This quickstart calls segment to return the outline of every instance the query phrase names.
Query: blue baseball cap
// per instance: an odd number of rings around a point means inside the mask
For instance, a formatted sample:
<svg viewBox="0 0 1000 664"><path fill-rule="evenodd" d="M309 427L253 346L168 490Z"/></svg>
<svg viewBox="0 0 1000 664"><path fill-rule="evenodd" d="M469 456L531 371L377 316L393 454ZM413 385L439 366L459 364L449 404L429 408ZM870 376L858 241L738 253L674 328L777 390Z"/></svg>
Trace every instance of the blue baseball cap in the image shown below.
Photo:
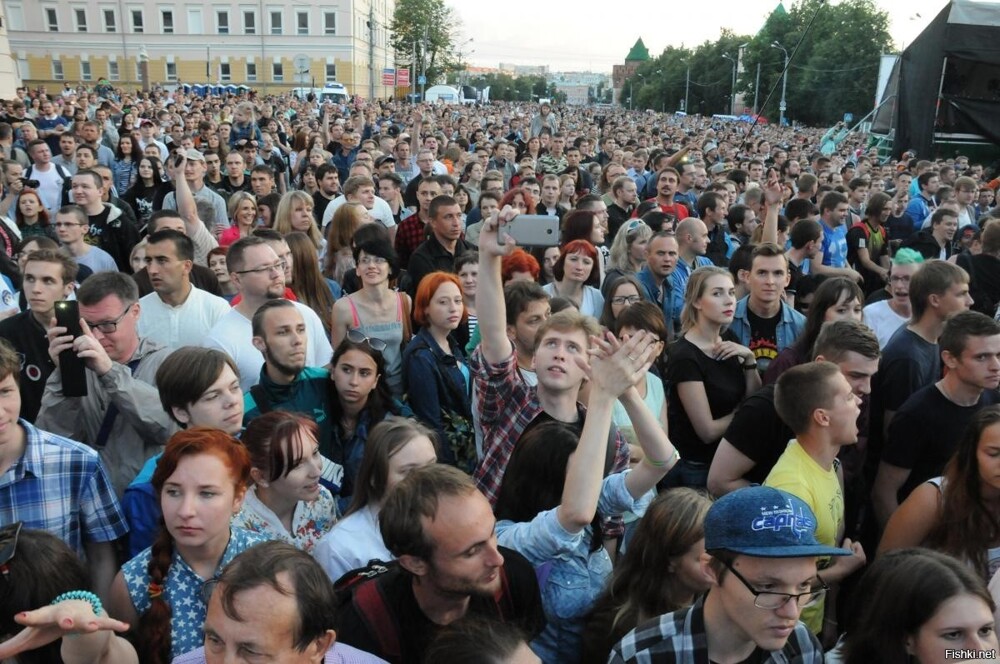
<svg viewBox="0 0 1000 664"><path fill-rule="evenodd" d="M724 550L753 557L776 558L852 555L849 550L823 545L817 541L815 535L817 520L809 506L796 496L776 488L764 486L750 486L733 491L716 501L709 510L704 521L705 551Z"/></svg>

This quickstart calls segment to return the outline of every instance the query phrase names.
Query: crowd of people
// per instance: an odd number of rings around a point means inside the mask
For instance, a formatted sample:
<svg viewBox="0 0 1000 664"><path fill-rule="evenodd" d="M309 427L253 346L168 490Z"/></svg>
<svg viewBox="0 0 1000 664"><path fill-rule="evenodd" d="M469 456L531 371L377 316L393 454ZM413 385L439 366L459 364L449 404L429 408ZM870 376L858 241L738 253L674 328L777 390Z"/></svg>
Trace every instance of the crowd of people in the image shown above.
<svg viewBox="0 0 1000 664"><path fill-rule="evenodd" d="M0 574L1 657L23 662L546 662L936 662L998 659L994 614L1000 594L1000 233L996 167L965 158L880 157L859 134L616 109L504 103L460 107L357 99L342 105L296 97L73 88L23 89L0 105ZM528 214L549 217L559 233L521 247L516 241Z"/></svg>

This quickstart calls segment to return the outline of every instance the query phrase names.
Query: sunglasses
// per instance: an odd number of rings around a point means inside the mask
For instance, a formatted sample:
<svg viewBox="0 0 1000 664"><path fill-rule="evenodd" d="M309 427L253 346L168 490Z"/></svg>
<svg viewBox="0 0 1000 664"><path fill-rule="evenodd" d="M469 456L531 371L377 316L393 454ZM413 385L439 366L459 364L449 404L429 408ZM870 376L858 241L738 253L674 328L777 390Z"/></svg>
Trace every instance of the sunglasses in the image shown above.
<svg viewBox="0 0 1000 664"><path fill-rule="evenodd" d="M24 522L17 521L0 529L0 573L6 579L9 575L9 565L15 554L19 536Z"/></svg>
<svg viewBox="0 0 1000 664"><path fill-rule="evenodd" d="M379 353L384 352L387 347L386 341L376 338L371 338L365 335L357 329L352 329L347 332L346 338L353 343L367 343L371 349Z"/></svg>

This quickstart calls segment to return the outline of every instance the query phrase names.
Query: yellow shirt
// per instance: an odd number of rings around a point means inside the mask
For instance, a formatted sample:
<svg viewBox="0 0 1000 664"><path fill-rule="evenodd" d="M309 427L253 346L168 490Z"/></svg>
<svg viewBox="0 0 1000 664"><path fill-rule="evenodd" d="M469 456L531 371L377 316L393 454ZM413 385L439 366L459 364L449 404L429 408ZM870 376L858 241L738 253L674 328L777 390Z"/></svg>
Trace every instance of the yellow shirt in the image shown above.
<svg viewBox="0 0 1000 664"><path fill-rule="evenodd" d="M765 480L765 485L783 490L794 495L810 506L817 519L816 538L819 543L829 546L837 546L843 537L844 527L844 501L843 492L835 467L828 470L821 467L802 447L797 440L792 440ZM801 620L816 634L820 634L822 627L824 602L822 601L803 610Z"/></svg>

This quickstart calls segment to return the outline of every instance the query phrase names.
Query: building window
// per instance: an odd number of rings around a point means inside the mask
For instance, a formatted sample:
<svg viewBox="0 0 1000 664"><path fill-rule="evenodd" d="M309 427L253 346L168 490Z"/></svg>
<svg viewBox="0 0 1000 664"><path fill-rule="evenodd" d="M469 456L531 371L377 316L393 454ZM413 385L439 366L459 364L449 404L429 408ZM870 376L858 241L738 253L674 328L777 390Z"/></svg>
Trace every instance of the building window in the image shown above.
<svg viewBox="0 0 1000 664"><path fill-rule="evenodd" d="M85 8L76 8L74 11L74 16L76 24L76 32L88 32L87 15Z"/></svg>
<svg viewBox="0 0 1000 664"><path fill-rule="evenodd" d="M336 35L336 12L324 12L324 34L329 35Z"/></svg>
<svg viewBox="0 0 1000 664"><path fill-rule="evenodd" d="M243 15L244 29L244 33L250 35L256 34L257 31L256 26L256 14L252 11L244 11Z"/></svg>
<svg viewBox="0 0 1000 664"><path fill-rule="evenodd" d="M336 71L336 65L331 63L327 63L325 67L326 78L326 82L329 83L336 82L337 78Z"/></svg>
<svg viewBox="0 0 1000 664"><path fill-rule="evenodd" d="M283 16L281 11L270 11L270 33L273 35L281 35L283 28Z"/></svg>
<svg viewBox="0 0 1000 664"><path fill-rule="evenodd" d="M53 59L52 62L52 72L54 80L64 80L63 64L62 64L61 60Z"/></svg>
<svg viewBox="0 0 1000 664"><path fill-rule="evenodd" d="M47 27L48 31L55 32L59 31L57 11L55 8L45 8Z"/></svg>
<svg viewBox="0 0 1000 664"><path fill-rule="evenodd" d="M11 31L21 31L25 30L23 8L18 5L8 5L8 13L9 27Z"/></svg>
<svg viewBox="0 0 1000 664"><path fill-rule="evenodd" d="M272 81L277 82L283 82L283 63L279 62L273 62L272 65Z"/></svg>
<svg viewBox="0 0 1000 664"><path fill-rule="evenodd" d="M229 15L228 11L217 11L217 30L218 34L229 34Z"/></svg>
<svg viewBox="0 0 1000 664"><path fill-rule="evenodd" d="M309 16L308 12L297 12L297 35L309 35Z"/></svg>
<svg viewBox="0 0 1000 664"><path fill-rule="evenodd" d="M188 8L188 35L198 35L203 34L204 30L202 14L202 10L199 8Z"/></svg>
<svg viewBox="0 0 1000 664"><path fill-rule="evenodd" d="M120 74L119 65L117 61L109 61L108 65L109 79L112 81L120 81Z"/></svg>
<svg viewBox="0 0 1000 664"><path fill-rule="evenodd" d="M172 10L161 10L162 30L163 34L172 34L175 32L174 27L174 19Z"/></svg>
<svg viewBox="0 0 1000 664"><path fill-rule="evenodd" d="M231 71L230 64L224 62L220 64L219 72L220 74L220 82L231 82Z"/></svg>
<svg viewBox="0 0 1000 664"><path fill-rule="evenodd" d="M246 81L251 82L257 82L257 68L256 63L248 62L246 64Z"/></svg>
<svg viewBox="0 0 1000 664"><path fill-rule="evenodd" d="M87 81L92 80L92 72L91 63L86 60L81 60L81 76L82 80Z"/></svg>
<svg viewBox="0 0 1000 664"><path fill-rule="evenodd" d="M103 9L104 30L107 32L113 33L117 31L115 12L113 9Z"/></svg>
<svg viewBox="0 0 1000 664"><path fill-rule="evenodd" d="M131 12L131 16L133 32L138 33L144 33L144 21L143 14L141 9L133 9Z"/></svg>
<svg viewBox="0 0 1000 664"><path fill-rule="evenodd" d="M177 81L177 66L175 62L166 62L166 79L169 81Z"/></svg>

